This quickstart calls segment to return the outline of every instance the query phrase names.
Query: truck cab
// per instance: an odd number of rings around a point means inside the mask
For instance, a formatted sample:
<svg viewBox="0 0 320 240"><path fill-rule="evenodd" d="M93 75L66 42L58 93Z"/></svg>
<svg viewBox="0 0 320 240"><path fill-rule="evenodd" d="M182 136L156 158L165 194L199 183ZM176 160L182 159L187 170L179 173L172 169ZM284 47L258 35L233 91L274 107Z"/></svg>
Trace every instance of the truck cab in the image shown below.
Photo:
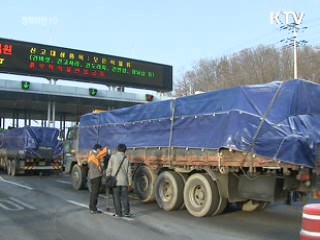
<svg viewBox="0 0 320 240"><path fill-rule="evenodd" d="M67 134L64 143L64 152L63 156L64 160L64 172L66 173L70 173L71 175L72 182L73 188L78 190L86 188L87 184L87 175L88 169L86 163L81 162L83 161L78 161L77 156L78 152L79 134L79 128L78 124L68 128Z"/></svg>
<svg viewBox="0 0 320 240"><path fill-rule="evenodd" d="M71 173L73 165L75 165L77 162L76 158L76 154L78 146L79 138L79 129L78 125L74 125L74 126L68 128L68 129L65 141L64 142L64 151L63 156L64 168L64 172L69 173Z"/></svg>
<svg viewBox="0 0 320 240"><path fill-rule="evenodd" d="M88 180L88 167L87 163L88 155L88 151L79 151L79 145L80 129L79 125L75 125L68 128L67 134L64 143L64 155L63 153L64 161L64 173L71 173L71 179L72 185L74 189L79 190L87 188L91 191L91 186ZM103 166L106 167L110 156L110 152L108 150L108 156L104 158ZM101 191L104 192L104 188L105 176L102 179L102 186Z"/></svg>

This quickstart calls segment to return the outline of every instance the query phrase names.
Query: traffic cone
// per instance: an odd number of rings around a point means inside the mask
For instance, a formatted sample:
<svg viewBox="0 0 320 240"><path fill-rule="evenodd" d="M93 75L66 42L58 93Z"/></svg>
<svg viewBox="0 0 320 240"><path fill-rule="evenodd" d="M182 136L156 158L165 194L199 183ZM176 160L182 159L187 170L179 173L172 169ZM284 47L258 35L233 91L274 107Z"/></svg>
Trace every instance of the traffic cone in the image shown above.
<svg viewBox="0 0 320 240"><path fill-rule="evenodd" d="M302 225L300 233L300 240L320 240L320 204L309 204L304 206L303 210L302 219Z"/></svg>

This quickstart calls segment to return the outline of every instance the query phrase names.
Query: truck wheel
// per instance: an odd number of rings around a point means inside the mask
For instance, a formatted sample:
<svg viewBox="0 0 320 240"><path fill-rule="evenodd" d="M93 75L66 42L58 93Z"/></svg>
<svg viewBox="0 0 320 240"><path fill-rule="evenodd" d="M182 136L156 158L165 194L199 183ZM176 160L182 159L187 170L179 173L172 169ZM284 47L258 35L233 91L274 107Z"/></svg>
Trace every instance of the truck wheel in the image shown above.
<svg viewBox="0 0 320 240"><path fill-rule="evenodd" d="M260 203L259 201L259 206L257 210L263 210L269 206L270 204L270 202L261 201Z"/></svg>
<svg viewBox="0 0 320 240"><path fill-rule="evenodd" d="M214 216L222 214L228 205L228 199L226 198L220 197L220 201L218 206L214 212L213 212L212 216Z"/></svg>
<svg viewBox="0 0 320 240"><path fill-rule="evenodd" d="M11 162L9 159L7 162L7 168L6 166L7 171L7 175L11 175Z"/></svg>
<svg viewBox="0 0 320 240"><path fill-rule="evenodd" d="M269 202L261 201L247 200L249 201L243 202L240 204L241 210L246 212L250 212L258 210L262 210L269 206L270 203Z"/></svg>
<svg viewBox="0 0 320 240"><path fill-rule="evenodd" d="M3 165L3 169L6 173L7 169L7 163L8 161L6 156L4 159Z"/></svg>
<svg viewBox="0 0 320 240"><path fill-rule="evenodd" d="M83 167L77 164L75 164L72 169L71 177L72 179L72 184L73 188L77 190L81 190L85 188L86 184L86 176L87 171L86 167Z"/></svg>
<svg viewBox="0 0 320 240"><path fill-rule="evenodd" d="M171 171L165 171L160 174L157 179L156 184L156 191L155 195L157 203L159 207L167 211L176 210L182 207L183 203L183 196L184 182L182 178L178 173Z"/></svg>
<svg viewBox="0 0 320 240"><path fill-rule="evenodd" d="M183 173L178 173L182 179L183 181L183 188L184 190L185 183L188 178L188 175ZM183 203L180 208L180 209L184 209L185 207L184 200Z"/></svg>
<svg viewBox="0 0 320 240"><path fill-rule="evenodd" d="M17 159L15 159L11 161L11 171L10 171L12 176L17 176L17 168L18 162L17 164Z"/></svg>
<svg viewBox="0 0 320 240"><path fill-rule="evenodd" d="M199 217L209 216L213 214L218 214L223 206L221 206L222 200L219 194L218 188L216 182L213 181L208 174L197 174L192 175L187 179L184 190L184 199L185 205L189 213L194 216Z"/></svg>
<svg viewBox="0 0 320 240"><path fill-rule="evenodd" d="M258 201L249 200L245 202L242 202L240 205L242 211L249 212L254 211L259 209L259 205L260 206Z"/></svg>
<svg viewBox="0 0 320 240"><path fill-rule="evenodd" d="M154 172L148 167L144 166L140 166L136 171L134 175L134 188L135 192L140 199L144 202L149 202L154 201L155 197L155 186L156 176Z"/></svg>

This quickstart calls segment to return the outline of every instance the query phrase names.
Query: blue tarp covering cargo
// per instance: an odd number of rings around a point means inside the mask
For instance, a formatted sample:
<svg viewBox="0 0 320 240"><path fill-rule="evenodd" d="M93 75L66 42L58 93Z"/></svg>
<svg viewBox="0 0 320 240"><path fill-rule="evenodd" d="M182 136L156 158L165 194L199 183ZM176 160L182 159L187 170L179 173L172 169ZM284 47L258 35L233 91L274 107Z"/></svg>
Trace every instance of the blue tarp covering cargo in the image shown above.
<svg viewBox="0 0 320 240"><path fill-rule="evenodd" d="M80 122L80 148L89 150L96 142L114 149L120 143L125 143L130 148L164 147L208 149L216 149L227 148L239 151L254 153L259 156L288 163L314 168L317 155L317 149L320 142L320 85L309 81L301 80L292 80L283 82L277 81L266 84L245 86L158 102L154 102L97 114L87 114L82 116Z"/></svg>
<svg viewBox="0 0 320 240"><path fill-rule="evenodd" d="M52 158L56 158L61 159L63 152L63 146L62 142L58 139L59 135L59 130L55 128L43 127L37 127L27 126L25 127L12 129L8 131L4 134L3 140L2 147L6 149L8 155L16 155L20 151L24 151L26 155L36 157L42 158L46 158L48 156L40 156L44 151L40 151L39 147L48 148L52 148Z"/></svg>

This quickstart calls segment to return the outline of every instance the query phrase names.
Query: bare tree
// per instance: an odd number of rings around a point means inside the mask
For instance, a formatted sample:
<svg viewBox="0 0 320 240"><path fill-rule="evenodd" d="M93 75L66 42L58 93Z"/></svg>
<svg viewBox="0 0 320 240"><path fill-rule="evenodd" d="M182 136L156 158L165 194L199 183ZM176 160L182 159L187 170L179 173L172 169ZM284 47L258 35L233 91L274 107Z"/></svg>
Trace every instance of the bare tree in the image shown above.
<svg viewBox="0 0 320 240"><path fill-rule="evenodd" d="M185 73L181 81L176 85L175 90L178 95L188 95L198 91L211 91L233 87L251 84L265 83L277 80L285 81L293 78L293 53L292 48L284 47L278 49L274 47L264 46L261 45L254 49L245 49L229 57L225 56L218 59L202 59L190 70ZM320 83L320 51L314 49L320 49L319 47L306 46L299 49L298 54L298 77Z"/></svg>

